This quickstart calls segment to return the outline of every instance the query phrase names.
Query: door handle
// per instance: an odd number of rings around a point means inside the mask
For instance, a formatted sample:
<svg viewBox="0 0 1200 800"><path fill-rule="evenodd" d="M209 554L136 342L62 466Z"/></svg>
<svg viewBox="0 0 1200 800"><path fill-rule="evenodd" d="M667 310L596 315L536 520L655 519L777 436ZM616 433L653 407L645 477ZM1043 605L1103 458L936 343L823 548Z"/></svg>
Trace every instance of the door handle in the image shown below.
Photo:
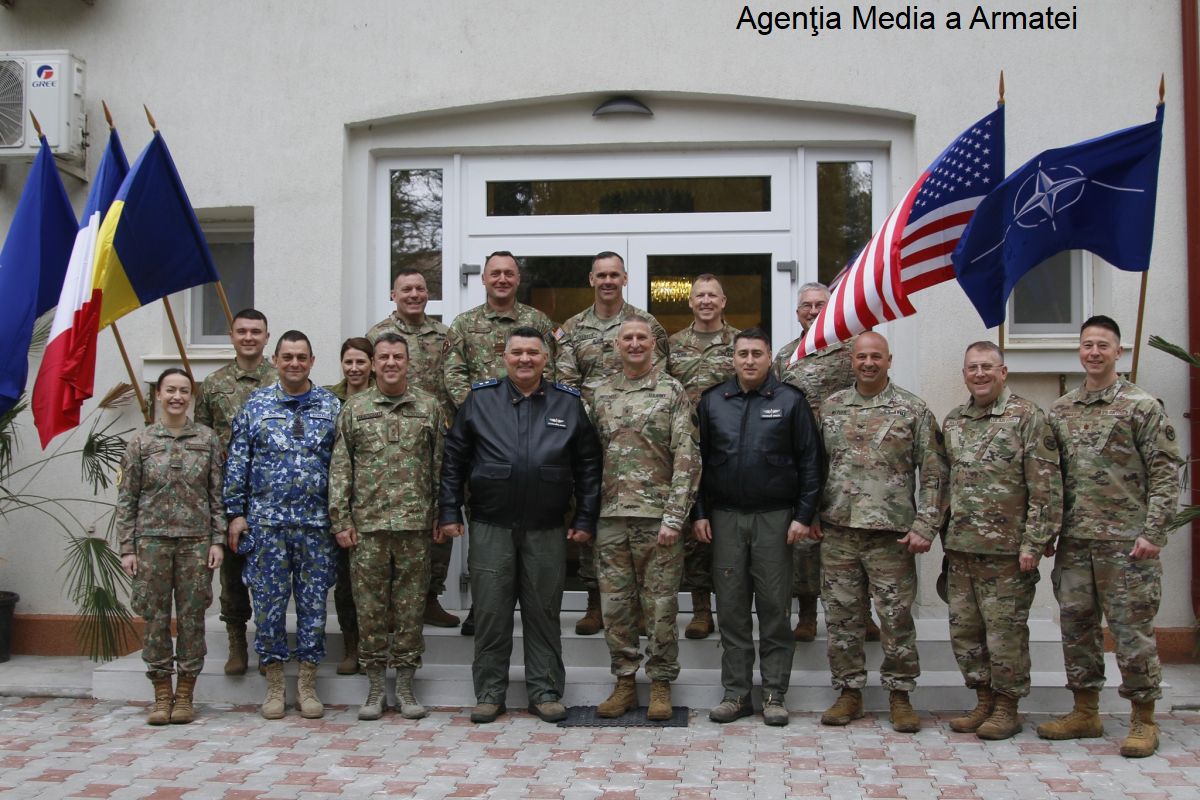
<svg viewBox="0 0 1200 800"><path fill-rule="evenodd" d="M799 273L799 268L798 261L791 260L789 261L778 261L776 265L777 271L789 273L791 277L792 282L798 281Z"/></svg>
<svg viewBox="0 0 1200 800"><path fill-rule="evenodd" d="M460 265L460 276L461 286L466 287L468 284L468 277L471 275L480 275L482 270L481 264L470 264L464 263Z"/></svg>

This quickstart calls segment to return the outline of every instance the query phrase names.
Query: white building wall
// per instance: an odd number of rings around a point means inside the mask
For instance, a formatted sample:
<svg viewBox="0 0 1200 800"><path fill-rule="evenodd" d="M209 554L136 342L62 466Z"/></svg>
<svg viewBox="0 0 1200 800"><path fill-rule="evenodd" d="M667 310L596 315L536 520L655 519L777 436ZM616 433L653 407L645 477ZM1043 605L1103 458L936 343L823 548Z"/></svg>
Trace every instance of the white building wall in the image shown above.
<svg viewBox="0 0 1200 800"><path fill-rule="evenodd" d="M1170 0L1094 0L1076 5L1076 31L944 31L944 12L974 5L924 1L917 8L937 15L939 31L850 31L850 3L826 0L822 9L842 13L842 31L756 33L735 28L743 3L635 0L432 4L415 0L284 1L125 0L88 5L75 0L18 0L14 9L0 9L0 50L68 49L87 61L87 105L93 144L104 140L100 100L108 100L132 158L149 137L140 104L152 108L197 208L254 207L257 303L271 318L273 332L302 326L318 349L317 380L334 379L336 346L375 308L363 296L372 200L367 195L373 149L445 130L447 109L467 109L491 123L485 130L517 147L554 147L570 141L619 149L610 120L593 120L587 110L604 97L627 92L654 98L660 109L642 142L663 128L680 142L668 110L699 114L726 97L734 109L748 97L779 106L782 120L798 120L788 143L869 120L874 129L890 127L892 201L964 125L991 109L1001 68L1008 85L1007 157L1010 170L1040 150L1152 119L1159 74L1165 72L1168 95L1154 256L1147 307L1147 332L1186 343L1183 155L1178 5ZM957 370L964 345L987 334L958 289L950 283L917 296L918 317L898 325L898 336L920 350L912 361L917 387L940 417L964 396ZM21 613L61 613L71 610L59 589L60 536L27 516L0 521L0 586L21 592ZM1174 359L1146 350L1139 382L1163 398L1186 443L1186 372ZM1161 626L1190 626L1188 534L1179 531L1168 552ZM123 319L120 326L135 359L173 351L160 309L151 307ZM1114 273L1100 282L1095 307L1116 316L1132 337L1138 277ZM532 127L523 116L522 104L556 99L579 109L571 125ZM694 139L764 143L761 132L717 112ZM27 168L9 165L0 188L0 229L7 229ZM1046 405L1058 393L1058 376L1013 376L1012 385ZM124 373L106 334L97 371L100 392ZM945 614L932 592L933 556L924 557L922 614ZM74 464L45 473L48 486L76 481ZM493 147L497 142L460 129L458 146ZM27 421L22 457L36 456L38 446ZM995 2L988 9L1039 10L1045 5ZM77 208L82 208L87 186L67 178ZM1037 613L1053 614L1045 580ZM752 116L768 114L760 101Z"/></svg>

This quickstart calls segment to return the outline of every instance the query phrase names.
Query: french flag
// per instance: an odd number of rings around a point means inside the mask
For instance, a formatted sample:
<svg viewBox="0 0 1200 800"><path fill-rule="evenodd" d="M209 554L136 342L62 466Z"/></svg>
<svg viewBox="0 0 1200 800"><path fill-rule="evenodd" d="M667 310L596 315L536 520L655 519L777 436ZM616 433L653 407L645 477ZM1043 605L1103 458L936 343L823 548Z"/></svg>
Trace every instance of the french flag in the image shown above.
<svg viewBox="0 0 1200 800"><path fill-rule="evenodd" d="M33 389L32 410L43 450L57 434L78 427L82 403L93 395L98 327L98 314L85 314L85 307L99 305L93 302L93 267L100 225L130 168L117 132L113 129L93 182L71 254L43 359Z"/></svg>

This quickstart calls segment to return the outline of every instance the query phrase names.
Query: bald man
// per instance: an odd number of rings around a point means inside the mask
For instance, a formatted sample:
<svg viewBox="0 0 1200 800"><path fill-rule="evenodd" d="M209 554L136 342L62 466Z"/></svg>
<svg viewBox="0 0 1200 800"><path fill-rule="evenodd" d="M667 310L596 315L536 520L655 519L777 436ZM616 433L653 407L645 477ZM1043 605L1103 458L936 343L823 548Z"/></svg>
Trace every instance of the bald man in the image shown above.
<svg viewBox="0 0 1200 800"><path fill-rule="evenodd" d="M822 539L823 586L832 681L842 695L822 717L822 725L845 725L863 715L862 693L866 680L863 619L873 599L880 620L884 657L880 670L882 683L890 692L890 717L893 728L901 733L920 730L920 720L908 700L920 671L911 609L917 588L915 554L927 552L941 525L947 510L948 469L941 435L934 417L921 399L891 383L889 374L892 358L886 338L872 332L859 335L851 351L855 384L830 396L822 405L819 425L830 467L820 506L820 530L811 535Z"/></svg>

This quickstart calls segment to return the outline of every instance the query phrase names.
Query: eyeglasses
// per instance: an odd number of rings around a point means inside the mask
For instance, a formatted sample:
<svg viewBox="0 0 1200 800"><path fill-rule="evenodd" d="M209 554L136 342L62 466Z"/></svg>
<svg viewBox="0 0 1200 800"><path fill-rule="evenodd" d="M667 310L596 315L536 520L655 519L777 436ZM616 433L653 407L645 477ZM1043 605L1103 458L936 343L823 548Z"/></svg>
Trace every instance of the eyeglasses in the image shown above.
<svg viewBox="0 0 1200 800"><path fill-rule="evenodd" d="M999 371L1003 365L985 364L974 364L972 365L964 366L962 371L966 375L982 374L985 375Z"/></svg>

